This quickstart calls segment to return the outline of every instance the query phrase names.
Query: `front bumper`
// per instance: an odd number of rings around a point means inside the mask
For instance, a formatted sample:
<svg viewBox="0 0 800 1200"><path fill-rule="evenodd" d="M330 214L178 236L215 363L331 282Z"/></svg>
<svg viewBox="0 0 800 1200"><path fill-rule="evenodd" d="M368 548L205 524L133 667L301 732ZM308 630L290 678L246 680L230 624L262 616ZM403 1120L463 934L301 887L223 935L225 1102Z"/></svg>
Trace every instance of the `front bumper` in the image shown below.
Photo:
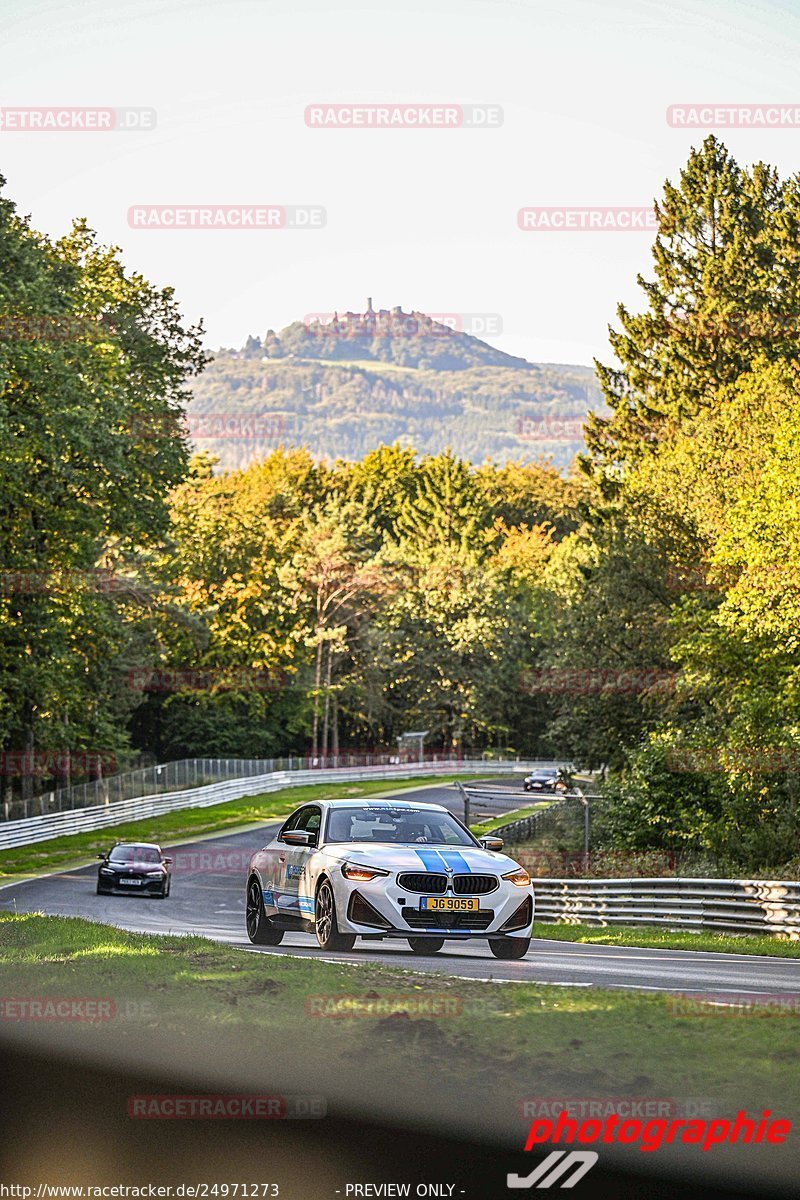
<svg viewBox="0 0 800 1200"><path fill-rule="evenodd" d="M340 875L334 880L339 930L364 936L396 938L431 937L460 940L501 936L529 937L534 914L533 887L522 888L503 880L495 891L478 897L480 907L477 912L439 913L422 911L419 904L421 896L400 888L394 876L351 884Z"/></svg>
<svg viewBox="0 0 800 1200"><path fill-rule="evenodd" d="M149 879L145 878L132 883L120 883L120 877L101 876L98 880L100 890L109 894L142 895L152 894L161 895L167 885L167 881L165 877Z"/></svg>

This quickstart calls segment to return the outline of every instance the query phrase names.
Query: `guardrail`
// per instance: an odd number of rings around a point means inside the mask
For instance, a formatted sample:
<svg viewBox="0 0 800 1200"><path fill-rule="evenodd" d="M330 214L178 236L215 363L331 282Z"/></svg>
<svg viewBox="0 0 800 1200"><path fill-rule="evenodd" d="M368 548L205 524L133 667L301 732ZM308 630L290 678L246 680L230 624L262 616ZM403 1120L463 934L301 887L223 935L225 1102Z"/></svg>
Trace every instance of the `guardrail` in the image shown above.
<svg viewBox="0 0 800 1200"><path fill-rule="evenodd" d="M734 880L681 878L591 879L570 880L543 878L534 880L537 920L573 924L660 926L667 929L706 930L786 936L794 940L800 938L800 881Z"/></svg>
<svg viewBox="0 0 800 1200"><path fill-rule="evenodd" d="M286 771L408 765L420 762L458 764L459 758L455 754L427 753L423 756L367 752L336 755L247 759L229 757L184 759L154 764L129 771L105 776L82 783L49 789L33 796L15 798L7 792L0 807L0 819L14 820L82 808L86 808L200 787L231 780ZM28 758L32 771L37 754L19 756L19 769L24 772Z"/></svg>
<svg viewBox="0 0 800 1200"><path fill-rule="evenodd" d="M239 798L322 782L342 782L366 779L398 779L432 775L473 775L477 773L508 774L527 771L551 764L511 761L463 760L459 762L411 763L394 766L323 768L272 772L154 796L136 798L17 820L0 825L0 850L31 844L69 834L96 830L116 824L159 815L180 809L209 807Z"/></svg>

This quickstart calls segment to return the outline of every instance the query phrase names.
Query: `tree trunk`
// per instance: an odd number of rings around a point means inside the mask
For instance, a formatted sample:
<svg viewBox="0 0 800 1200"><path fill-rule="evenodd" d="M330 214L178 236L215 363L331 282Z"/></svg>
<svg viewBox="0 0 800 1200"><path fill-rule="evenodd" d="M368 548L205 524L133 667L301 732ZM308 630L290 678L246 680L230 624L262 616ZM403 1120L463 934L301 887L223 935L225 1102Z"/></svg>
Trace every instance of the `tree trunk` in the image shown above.
<svg viewBox="0 0 800 1200"><path fill-rule="evenodd" d="M35 740L33 726L33 714L32 707L29 701L25 701L23 718L25 729L21 769L21 794L24 805L24 816L28 815L27 809L28 803L33 794L34 788L35 764Z"/></svg>
<svg viewBox="0 0 800 1200"><path fill-rule="evenodd" d="M317 758L319 750L319 693L321 681L322 653L321 629L317 628L317 635L318 639L317 644L315 666L312 730L312 757Z"/></svg>
<svg viewBox="0 0 800 1200"><path fill-rule="evenodd" d="M327 757L328 751L329 720L330 708L330 697L332 666L332 643L328 642L328 647L325 692L323 724L323 755Z"/></svg>
<svg viewBox="0 0 800 1200"><path fill-rule="evenodd" d="M338 710L338 700L337 695L334 691L332 698L332 752L335 764L338 764L339 748Z"/></svg>

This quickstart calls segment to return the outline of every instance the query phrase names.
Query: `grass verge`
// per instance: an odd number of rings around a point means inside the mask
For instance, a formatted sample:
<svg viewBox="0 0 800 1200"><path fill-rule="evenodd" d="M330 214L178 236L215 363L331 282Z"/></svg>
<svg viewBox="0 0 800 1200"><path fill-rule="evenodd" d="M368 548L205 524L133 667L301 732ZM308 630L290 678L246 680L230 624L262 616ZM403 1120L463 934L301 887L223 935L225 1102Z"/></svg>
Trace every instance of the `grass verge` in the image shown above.
<svg viewBox="0 0 800 1200"><path fill-rule="evenodd" d="M484 821L470 825L470 830L478 836L482 836L512 822L524 819L551 805L553 801L547 800L529 806L516 809Z"/></svg>
<svg viewBox="0 0 800 1200"><path fill-rule="evenodd" d="M758 1009L689 1013L672 996L522 983L506 984L422 974L373 964L365 953L357 965L270 954L249 954L196 937L150 937L78 919L1 913L0 918L0 995L6 1031L8 997L93 997L113 1000L112 1019L69 1031L116 1056L131 1046L138 1055L163 1054L167 1038L180 1068L182 1053L196 1062L198 1045L209 1062L223 1062L227 1073L247 1081L255 1065L278 1061L283 1051L291 1068L299 1071L298 1052L323 1066L326 1079L351 1068L416 1088L424 1098L433 1086L469 1087L519 1121L524 1096L608 1096L705 1097L724 1108L726 1098L739 1107L775 1095L784 1114L800 1108L796 1008L781 1015ZM343 999L373 1005L370 1015L344 1015ZM438 1015L423 1008L434 998L450 1010ZM42 1022L42 1036L51 1036L53 1023ZM328 1017L321 996L337 1007Z"/></svg>
<svg viewBox="0 0 800 1200"><path fill-rule="evenodd" d="M666 929L634 927L601 927L581 924L535 922L533 937L593 945L632 947L744 954L786 958L800 958L800 942L782 938L745 934L739 935L708 932L672 931Z"/></svg>
<svg viewBox="0 0 800 1200"><path fill-rule="evenodd" d="M117 840L142 840L165 844L269 820L282 818L306 801L342 797L367 797L421 786L451 783L456 776L309 785L255 796L245 797L208 808L188 808L158 816L119 824L96 831L69 835L17 848L0 851L0 880L55 870L83 859L90 859Z"/></svg>

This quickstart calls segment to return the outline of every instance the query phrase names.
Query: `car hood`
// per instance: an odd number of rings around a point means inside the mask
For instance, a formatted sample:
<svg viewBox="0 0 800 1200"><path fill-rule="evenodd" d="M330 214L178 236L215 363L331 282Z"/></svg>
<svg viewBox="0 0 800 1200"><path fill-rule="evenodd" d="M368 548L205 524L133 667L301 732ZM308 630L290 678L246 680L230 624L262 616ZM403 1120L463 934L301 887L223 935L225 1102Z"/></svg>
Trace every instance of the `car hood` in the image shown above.
<svg viewBox="0 0 800 1200"><path fill-rule="evenodd" d="M124 863L107 861L100 866L106 866L113 870L120 871L149 871L164 870L164 864L154 863L148 863L139 861L127 862Z"/></svg>
<svg viewBox="0 0 800 1200"><path fill-rule="evenodd" d="M449 867L457 874L481 873L502 874L514 869L518 864L507 855L472 847L444 848L422 844L418 846L357 842L332 844L326 849L341 862L347 860L393 871L403 871L445 873Z"/></svg>

